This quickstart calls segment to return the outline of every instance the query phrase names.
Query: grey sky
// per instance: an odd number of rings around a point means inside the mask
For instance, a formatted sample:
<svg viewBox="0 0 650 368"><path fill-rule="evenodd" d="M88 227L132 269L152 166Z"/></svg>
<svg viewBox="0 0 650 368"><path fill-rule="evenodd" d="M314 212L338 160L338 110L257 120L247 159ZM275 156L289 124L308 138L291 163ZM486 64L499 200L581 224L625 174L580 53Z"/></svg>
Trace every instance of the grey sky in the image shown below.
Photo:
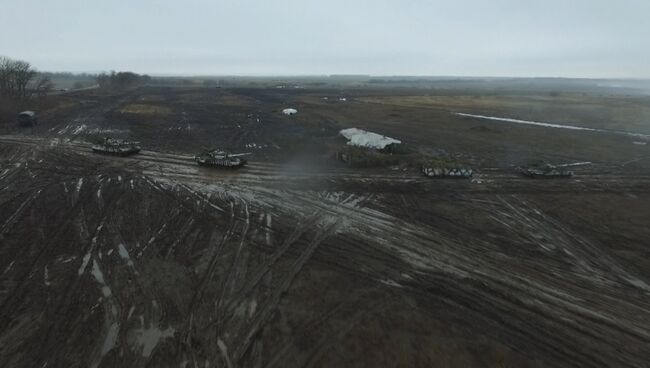
<svg viewBox="0 0 650 368"><path fill-rule="evenodd" d="M650 77L650 0L644 0L382 0L110 0L1 0L0 5L0 23L3 27L0 43L0 54L30 61L39 69L69 71L130 70L143 73L197 75L201 74L274 75L362 73L381 75L534 76L595 77Z"/></svg>

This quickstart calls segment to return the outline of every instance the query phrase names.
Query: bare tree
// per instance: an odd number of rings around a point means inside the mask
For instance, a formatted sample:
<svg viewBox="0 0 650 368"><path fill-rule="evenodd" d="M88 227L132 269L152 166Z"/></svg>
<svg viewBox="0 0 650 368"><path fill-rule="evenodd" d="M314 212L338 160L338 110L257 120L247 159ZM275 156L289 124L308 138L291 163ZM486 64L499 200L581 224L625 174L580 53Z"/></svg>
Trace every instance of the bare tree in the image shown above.
<svg viewBox="0 0 650 368"><path fill-rule="evenodd" d="M25 98L29 96L29 84L38 73L28 62L15 60L5 57L0 57L0 95L5 97L20 98Z"/></svg>
<svg viewBox="0 0 650 368"><path fill-rule="evenodd" d="M0 96L4 97L9 96L13 97L14 91L15 89L14 84L14 80L12 70L12 60L6 57L0 56Z"/></svg>
<svg viewBox="0 0 650 368"><path fill-rule="evenodd" d="M40 75L35 81L31 89L33 94L39 97L43 97L47 95L53 89L54 85L49 76L45 75Z"/></svg>
<svg viewBox="0 0 650 368"><path fill-rule="evenodd" d="M14 66L15 80L18 96L25 99L28 95L29 90L27 88L32 79L37 75L37 71L27 62L23 61L15 61Z"/></svg>

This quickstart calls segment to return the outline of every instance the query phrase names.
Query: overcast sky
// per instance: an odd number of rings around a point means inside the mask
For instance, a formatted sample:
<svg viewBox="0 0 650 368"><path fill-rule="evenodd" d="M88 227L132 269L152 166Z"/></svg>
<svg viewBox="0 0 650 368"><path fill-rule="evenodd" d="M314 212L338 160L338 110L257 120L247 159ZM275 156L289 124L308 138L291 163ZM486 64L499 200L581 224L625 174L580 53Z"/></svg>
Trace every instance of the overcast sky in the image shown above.
<svg viewBox="0 0 650 368"><path fill-rule="evenodd" d="M72 71L128 70L152 74L213 75L287 75L355 73L385 75L526 76L599 77L650 77L650 0L327 0L12 0L0 0L0 55L27 60L41 70Z"/></svg>

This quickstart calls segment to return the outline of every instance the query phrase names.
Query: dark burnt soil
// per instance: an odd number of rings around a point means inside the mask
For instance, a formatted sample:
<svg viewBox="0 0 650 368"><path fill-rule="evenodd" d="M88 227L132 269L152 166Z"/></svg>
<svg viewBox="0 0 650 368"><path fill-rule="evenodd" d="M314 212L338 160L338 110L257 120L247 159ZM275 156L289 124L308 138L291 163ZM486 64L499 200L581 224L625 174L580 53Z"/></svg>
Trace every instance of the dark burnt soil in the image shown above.
<svg viewBox="0 0 650 368"><path fill-rule="evenodd" d="M99 104L80 104L50 112L33 134L0 136L0 366L13 367L216 367L379 367L560 367L645 367L650 359L650 270L647 226L650 180L642 163L626 165L601 161L569 180L533 181L516 175L510 166L481 168L477 177L468 181L427 180L412 170L384 169L355 170L326 160L321 150L297 145L290 149L278 143L300 129L310 143L340 144L335 137L314 135L320 124L343 124L325 117L313 124L281 116L280 109L306 97L292 93L154 88L109 95L87 91L83 99L96 98ZM209 144L245 149L251 137L260 145L247 168L232 173L195 167L191 152ZM112 134L148 141L143 154L125 159L91 155L88 141L107 133L91 129L113 130ZM176 125L183 111L191 127L186 133L165 130ZM233 123L249 123L243 139ZM577 147L577 160L592 149ZM626 150L615 154L632 161ZM473 147L465 146L464 153L473 156Z"/></svg>

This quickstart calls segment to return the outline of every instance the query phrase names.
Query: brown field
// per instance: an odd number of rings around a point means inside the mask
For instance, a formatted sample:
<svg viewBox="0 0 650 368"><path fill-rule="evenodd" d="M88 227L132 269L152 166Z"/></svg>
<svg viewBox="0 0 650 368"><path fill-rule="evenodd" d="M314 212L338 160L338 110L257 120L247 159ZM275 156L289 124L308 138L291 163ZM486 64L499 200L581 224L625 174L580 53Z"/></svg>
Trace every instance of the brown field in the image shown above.
<svg viewBox="0 0 650 368"><path fill-rule="evenodd" d="M461 117L458 112L650 134L650 97L589 93L507 92L405 88L316 88L284 89L238 86L219 88L149 86L122 92L91 90L54 97L40 113L40 125L25 131L6 119L0 131L0 367L17 367L645 367L650 359L650 145L647 138L622 134L539 127ZM402 140L409 151L382 167L353 168L331 158L346 142L337 132L354 126ZM434 180L419 175L417 160L430 157L453 158L477 170L471 180ZM248 165L237 172L196 167L192 155L211 146L250 153ZM520 176L514 168L538 159L554 163L593 162L576 168L571 179L535 180ZM89 144L106 136L139 140L144 150L138 155L125 158L92 155ZM297 116L282 115L286 107L298 108Z"/></svg>

